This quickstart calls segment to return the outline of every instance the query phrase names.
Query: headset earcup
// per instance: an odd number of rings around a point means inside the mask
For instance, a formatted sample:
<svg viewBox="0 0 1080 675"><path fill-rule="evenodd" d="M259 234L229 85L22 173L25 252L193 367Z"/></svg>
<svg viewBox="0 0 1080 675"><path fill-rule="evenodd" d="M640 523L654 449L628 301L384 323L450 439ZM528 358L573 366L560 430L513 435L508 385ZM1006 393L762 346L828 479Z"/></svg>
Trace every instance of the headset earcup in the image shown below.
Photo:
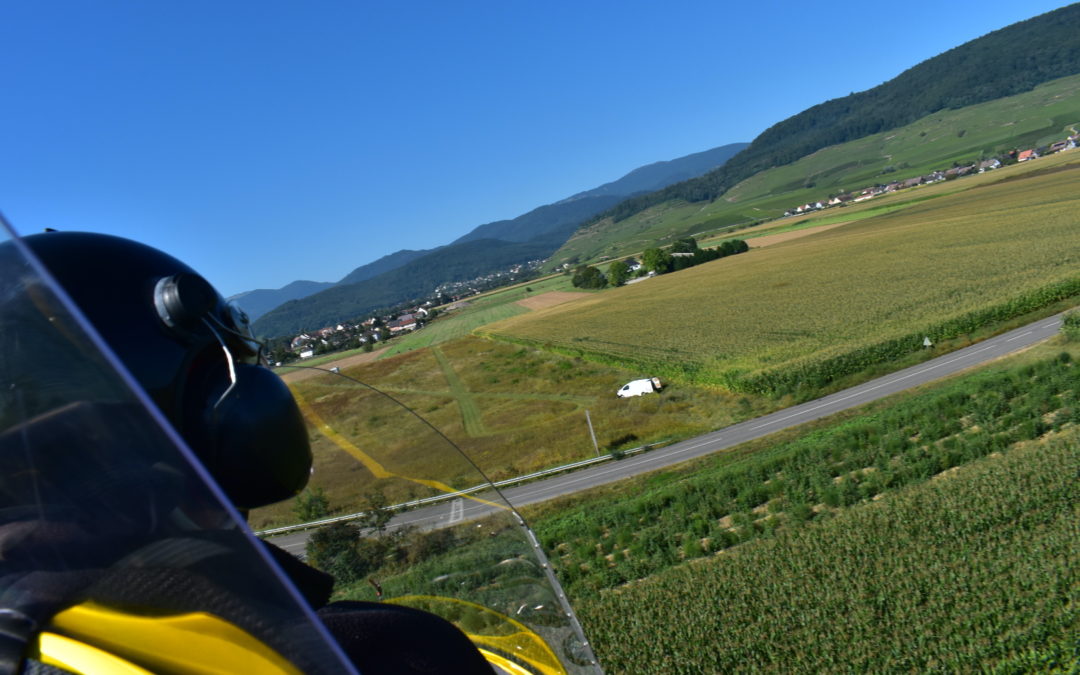
<svg viewBox="0 0 1080 675"><path fill-rule="evenodd" d="M309 478L312 460L306 427L301 413L287 385L275 374L265 367L239 363L236 367L236 385L221 402L215 412L212 408L206 411L214 448L208 467L235 506L241 509L257 508L294 496L302 490Z"/></svg>

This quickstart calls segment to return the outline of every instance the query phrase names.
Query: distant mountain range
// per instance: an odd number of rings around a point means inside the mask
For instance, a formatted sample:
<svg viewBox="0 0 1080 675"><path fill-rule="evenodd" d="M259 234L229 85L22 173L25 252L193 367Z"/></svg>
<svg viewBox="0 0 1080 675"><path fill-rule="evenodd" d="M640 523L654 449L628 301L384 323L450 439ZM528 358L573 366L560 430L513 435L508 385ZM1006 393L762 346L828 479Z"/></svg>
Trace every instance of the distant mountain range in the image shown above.
<svg viewBox="0 0 1080 675"><path fill-rule="evenodd" d="M254 328L259 335L270 336L286 335L331 324L426 295L443 283L469 280L516 264L547 257L572 235L583 221L633 195L660 188L716 168L745 148L747 143L734 143L669 161L657 162L634 170L617 180L535 209L516 218L483 224L445 246L429 250L402 250L357 268L336 283L294 282L281 289L251 291L231 297L255 320Z"/></svg>
<svg viewBox="0 0 1080 675"><path fill-rule="evenodd" d="M279 289L258 289L237 294L228 298L241 306L252 320L254 320L287 301L303 298L336 285L331 282L321 282L297 280Z"/></svg>

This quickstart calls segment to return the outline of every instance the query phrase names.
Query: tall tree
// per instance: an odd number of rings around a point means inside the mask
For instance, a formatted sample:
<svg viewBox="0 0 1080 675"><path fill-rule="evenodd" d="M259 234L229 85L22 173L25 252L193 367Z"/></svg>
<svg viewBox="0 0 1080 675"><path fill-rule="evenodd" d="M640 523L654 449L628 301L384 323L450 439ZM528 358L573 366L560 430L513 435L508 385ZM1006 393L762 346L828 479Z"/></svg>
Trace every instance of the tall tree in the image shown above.
<svg viewBox="0 0 1080 675"><path fill-rule="evenodd" d="M626 262L622 260L617 260L610 265L607 274L609 282L614 286L621 286L626 282L630 275L630 269Z"/></svg>
<svg viewBox="0 0 1080 675"><path fill-rule="evenodd" d="M659 248L654 247L644 251L642 255L642 263L648 270L659 274L667 273L671 269L672 263L672 259L669 253Z"/></svg>

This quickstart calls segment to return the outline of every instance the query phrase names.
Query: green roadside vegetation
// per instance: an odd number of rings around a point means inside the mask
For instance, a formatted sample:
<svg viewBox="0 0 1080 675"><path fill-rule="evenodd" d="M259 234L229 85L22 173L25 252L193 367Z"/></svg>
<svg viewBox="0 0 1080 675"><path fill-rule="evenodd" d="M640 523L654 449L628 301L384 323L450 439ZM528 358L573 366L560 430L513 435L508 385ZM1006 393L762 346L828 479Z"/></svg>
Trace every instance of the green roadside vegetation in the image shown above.
<svg viewBox="0 0 1080 675"><path fill-rule="evenodd" d="M982 330L1080 295L1080 251L1075 232L1075 214L1080 202L1080 156L1073 151L1030 163L972 179L968 188L925 200L935 188L946 190L958 182L932 186L900 211L879 214L792 242L762 248L629 287L611 290L562 308L556 306L481 328L480 333L505 341L544 348L611 366L650 372L673 380L772 396L810 397L842 378L921 351L925 336L933 342L962 339Z"/></svg>
<svg viewBox="0 0 1080 675"><path fill-rule="evenodd" d="M906 126L820 150L793 163L763 171L743 181L715 201L689 203L677 200L661 203L622 221L603 220L583 228L550 258L549 269L567 262L587 262L603 256L618 257L634 254L654 242L701 234L711 236L723 228L740 228L779 217L788 209L807 202L826 199L831 195L946 169L956 163L969 163L1012 150L1036 147L1061 139L1080 122L1080 75L1051 81L1022 94L956 110L943 110ZM972 178L948 182L958 187Z"/></svg>

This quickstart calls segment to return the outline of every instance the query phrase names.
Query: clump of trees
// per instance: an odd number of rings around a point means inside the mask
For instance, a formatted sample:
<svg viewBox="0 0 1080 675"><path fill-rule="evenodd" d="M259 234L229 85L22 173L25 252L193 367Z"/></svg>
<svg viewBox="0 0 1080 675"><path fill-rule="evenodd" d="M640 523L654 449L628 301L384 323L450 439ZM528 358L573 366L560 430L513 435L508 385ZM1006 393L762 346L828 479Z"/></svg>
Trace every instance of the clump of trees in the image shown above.
<svg viewBox="0 0 1080 675"><path fill-rule="evenodd" d="M608 286L608 278L596 268L591 266L581 265L575 269L572 280L572 285L577 288L592 289L600 289Z"/></svg>
<svg viewBox="0 0 1080 675"><path fill-rule="evenodd" d="M669 248L652 247L642 253L642 267L638 274L643 275L649 272L660 274L676 271L721 258L747 251L749 247L745 241L737 239L725 241L715 248L700 248L695 238L687 237L676 240ZM606 275L594 266L580 265L573 270L572 283L574 287L586 289L601 289L609 285L618 287L626 283L633 274L625 260L616 260L609 265Z"/></svg>
<svg viewBox="0 0 1080 675"><path fill-rule="evenodd" d="M668 250L656 247L645 250L642 255L642 264L646 270L658 274L662 274L683 269L714 260L747 251L749 247L745 241L737 239L725 241L715 248L700 248L696 240L692 236L676 240Z"/></svg>

